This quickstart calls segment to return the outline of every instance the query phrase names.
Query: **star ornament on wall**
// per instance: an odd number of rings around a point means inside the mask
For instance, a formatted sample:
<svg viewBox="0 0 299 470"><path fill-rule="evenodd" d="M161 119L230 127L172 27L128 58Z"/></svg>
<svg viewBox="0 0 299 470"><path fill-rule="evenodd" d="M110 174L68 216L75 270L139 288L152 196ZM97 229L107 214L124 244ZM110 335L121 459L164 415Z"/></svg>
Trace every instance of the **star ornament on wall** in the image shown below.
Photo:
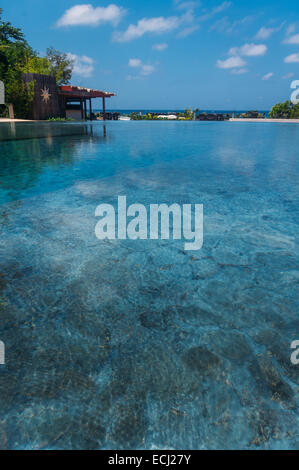
<svg viewBox="0 0 299 470"><path fill-rule="evenodd" d="M49 92L49 88L43 88L45 89L41 89L41 96L44 102L47 103L49 102L51 95Z"/></svg>

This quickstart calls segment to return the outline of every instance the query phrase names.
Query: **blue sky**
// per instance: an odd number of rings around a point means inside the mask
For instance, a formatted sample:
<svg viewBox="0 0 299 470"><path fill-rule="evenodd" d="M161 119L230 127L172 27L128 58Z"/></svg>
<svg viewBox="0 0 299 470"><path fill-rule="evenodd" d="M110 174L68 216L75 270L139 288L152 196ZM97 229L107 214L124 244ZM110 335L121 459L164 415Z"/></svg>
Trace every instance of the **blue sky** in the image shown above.
<svg viewBox="0 0 299 470"><path fill-rule="evenodd" d="M299 79L299 12L298 1L292 0L236 0L232 1L212 0L113 0L109 1L99 0L1 0L5 18L23 29L29 43L43 55L49 45L72 55L75 65L73 84L117 92L117 97L111 99L111 107L121 109L179 109L188 107L206 109L268 109L278 101L289 99L291 92L290 87L292 80Z"/></svg>

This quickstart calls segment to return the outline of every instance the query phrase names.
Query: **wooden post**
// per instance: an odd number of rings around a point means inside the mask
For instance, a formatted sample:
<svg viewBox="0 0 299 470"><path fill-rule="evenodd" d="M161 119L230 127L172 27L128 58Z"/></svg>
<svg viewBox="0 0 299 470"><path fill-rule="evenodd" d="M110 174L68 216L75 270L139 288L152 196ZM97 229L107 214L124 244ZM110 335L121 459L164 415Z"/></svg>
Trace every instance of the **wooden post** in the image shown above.
<svg viewBox="0 0 299 470"><path fill-rule="evenodd" d="M8 104L9 116L10 119L14 119L14 113L13 104L9 103L11 104Z"/></svg>
<svg viewBox="0 0 299 470"><path fill-rule="evenodd" d="M80 100L81 115L81 117L82 121L84 118L83 103L82 97Z"/></svg>
<svg viewBox="0 0 299 470"><path fill-rule="evenodd" d="M66 110L67 102L67 98L65 97L63 97L64 102L63 109L61 113L62 118L66 118L67 113Z"/></svg>
<svg viewBox="0 0 299 470"><path fill-rule="evenodd" d="M89 98L89 102L90 116L90 121L92 121L92 102L91 98Z"/></svg>
<svg viewBox="0 0 299 470"><path fill-rule="evenodd" d="M86 121L87 117L87 108L86 99L84 99L84 118Z"/></svg>
<svg viewBox="0 0 299 470"><path fill-rule="evenodd" d="M106 118L106 108L105 101L105 97L102 98L103 104L103 119L105 122Z"/></svg>

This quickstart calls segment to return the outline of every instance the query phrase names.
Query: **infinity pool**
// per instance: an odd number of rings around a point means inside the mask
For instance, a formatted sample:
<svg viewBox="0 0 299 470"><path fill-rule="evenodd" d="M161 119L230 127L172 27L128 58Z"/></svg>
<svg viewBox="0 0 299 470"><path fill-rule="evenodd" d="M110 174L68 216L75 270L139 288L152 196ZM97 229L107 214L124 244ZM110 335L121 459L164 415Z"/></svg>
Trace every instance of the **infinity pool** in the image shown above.
<svg viewBox="0 0 299 470"><path fill-rule="evenodd" d="M299 449L299 367L291 363L291 343L299 338L298 289L298 196L299 126L295 124L164 122L108 122L98 124L0 124L0 145L0 340L5 343L6 365L0 365L0 449ZM98 240L95 235L95 208L102 203L116 205L118 196L125 196L130 204L204 204L204 245L200 252L186 252L181 240Z"/></svg>

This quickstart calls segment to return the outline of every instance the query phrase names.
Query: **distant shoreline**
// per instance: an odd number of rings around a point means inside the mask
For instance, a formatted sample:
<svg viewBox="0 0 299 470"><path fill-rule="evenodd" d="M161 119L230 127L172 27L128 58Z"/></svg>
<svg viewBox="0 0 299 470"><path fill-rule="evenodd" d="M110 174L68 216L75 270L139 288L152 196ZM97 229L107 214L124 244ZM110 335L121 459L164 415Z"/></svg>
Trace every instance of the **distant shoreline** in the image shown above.
<svg viewBox="0 0 299 470"><path fill-rule="evenodd" d="M240 122L265 123L288 123L299 124L299 119L280 119L262 118L258 119L248 118L230 118L229 121L232 122Z"/></svg>
<svg viewBox="0 0 299 470"><path fill-rule="evenodd" d="M231 118L226 121L218 121L220 122L227 122L260 123L278 123L299 124L299 119L279 119L261 118L257 119L241 118ZM0 123L24 123L35 122L50 123L50 121L44 120L43 121L37 120L14 119L14 120L7 118L0 118ZM192 120L188 121L182 121L185 122L218 122L216 121L201 121L197 120L195 121ZM89 121L72 121L75 122L91 122ZM178 120L168 122L182 122ZM91 121L94 122L105 122L100 120L98 121ZM114 122L112 121L105 121L108 122ZM121 121L116 121L119 122Z"/></svg>

